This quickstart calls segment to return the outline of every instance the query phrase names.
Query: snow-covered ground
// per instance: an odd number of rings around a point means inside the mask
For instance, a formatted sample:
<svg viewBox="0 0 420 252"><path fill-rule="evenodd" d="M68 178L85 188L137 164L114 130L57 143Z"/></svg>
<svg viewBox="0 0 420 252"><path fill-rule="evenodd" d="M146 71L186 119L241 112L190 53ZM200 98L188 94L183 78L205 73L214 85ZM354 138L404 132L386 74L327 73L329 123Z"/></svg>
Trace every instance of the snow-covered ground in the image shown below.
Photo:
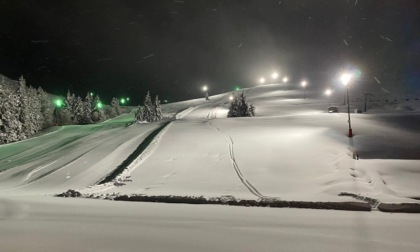
<svg viewBox="0 0 420 252"><path fill-rule="evenodd" d="M352 198L337 195L342 192L358 194L388 203L419 202L420 192L420 101L412 100L398 103L370 102L368 113L351 115L354 138L345 136L348 127L346 109L340 97L333 98L341 113L327 114L328 100L316 91L308 92L309 99L302 99L302 90L286 90L280 85L272 84L244 90L248 99L256 108L256 118L226 118L230 93L212 96L210 100L199 99L164 105L164 113L173 119L124 173L125 185L92 186L123 162L159 123L126 126L135 117L131 113L97 125L59 127L35 138L21 142L0 146L0 242L8 250L55 251L61 246L64 250L107 251L128 251L137 250L170 251L200 250L238 251L273 250L300 251L310 249L316 251L416 251L420 246L415 236L420 227L415 221L416 215L401 214L340 212L336 211L251 208L220 206L193 206L103 201L99 200L54 198L50 196L73 188L85 193L109 194L113 193L130 194L195 196L211 197L228 195L240 199L274 198L284 200L325 201L358 201ZM363 107L361 102L351 102L352 108ZM68 242L73 246L62 246Z"/></svg>
<svg viewBox="0 0 420 252"><path fill-rule="evenodd" d="M418 233L419 229L418 215L402 214L391 214L379 212L361 212L293 209L252 208L225 206L193 205L150 203L118 202L100 200L38 197L1 198L0 203L0 243L1 251L40 251L44 252L103 251L153 251L157 252L178 251L199 251L203 252L218 251L313 251L325 252L342 251L390 252L394 251L419 251Z"/></svg>

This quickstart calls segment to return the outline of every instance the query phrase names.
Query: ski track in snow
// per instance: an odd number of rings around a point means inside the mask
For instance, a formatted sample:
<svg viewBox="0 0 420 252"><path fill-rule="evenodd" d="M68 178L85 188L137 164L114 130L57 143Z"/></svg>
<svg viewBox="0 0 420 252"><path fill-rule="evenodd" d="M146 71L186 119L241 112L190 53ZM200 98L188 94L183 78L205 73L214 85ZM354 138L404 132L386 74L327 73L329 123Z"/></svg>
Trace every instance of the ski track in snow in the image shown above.
<svg viewBox="0 0 420 252"><path fill-rule="evenodd" d="M208 115L208 118L211 119L208 123L208 125L215 129L219 134L224 135L227 140L229 144L228 145L230 157L232 164L233 167L238 177L244 185L250 192L256 196L261 199L267 199L271 198L264 195L259 192L245 177L242 173L236 161L236 159L234 153L234 142L231 136L226 133L221 131L217 126L213 125L212 120L214 118L216 118L217 112L217 107L221 105L217 105L212 108Z"/></svg>
<svg viewBox="0 0 420 252"><path fill-rule="evenodd" d="M116 187L125 185L126 182L131 182L131 178L130 174L139 166L151 156L159 143L161 138L162 138L172 124L171 122L160 132L155 137L142 153L129 164L126 169L113 180L109 182L102 184L97 184L83 188L78 189L76 190L84 194L93 194L103 192Z"/></svg>
<svg viewBox="0 0 420 252"><path fill-rule="evenodd" d="M24 181L28 181L31 177L32 175L53 164L57 162L59 160L55 160L53 161L48 163L42 166L36 168L29 172L26 177Z"/></svg>
<svg viewBox="0 0 420 252"><path fill-rule="evenodd" d="M190 107L177 113L175 116L176 119L181 119L183 118L188 114L194 110L195 110L196 106L191 106L193 107Z"/></svg>
<svg viewBox="0 0 420 252"><path fill-rule="evenodd" d="M211 110L209 112L207 116L207 119L216 119L217 117L217 113L218 107L222 106L220 104L216 104L218 105L213 106Z"/></svg>

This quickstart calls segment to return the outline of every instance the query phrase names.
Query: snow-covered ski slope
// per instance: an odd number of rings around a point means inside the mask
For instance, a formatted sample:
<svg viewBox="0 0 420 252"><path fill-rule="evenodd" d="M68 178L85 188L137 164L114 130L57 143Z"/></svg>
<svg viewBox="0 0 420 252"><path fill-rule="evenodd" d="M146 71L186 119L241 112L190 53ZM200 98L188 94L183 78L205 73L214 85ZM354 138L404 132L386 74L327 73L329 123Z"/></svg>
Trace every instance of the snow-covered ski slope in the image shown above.
<svg viewBox="0 0 420 252"><path fill-rule="evenodd" d="M352 139L347 137L347 113L330 114L325 111L329 103L326 98L310 92L308 99L302 99L302 90L286 90L280 85L272 84L244 90L248 100L256 107L256 118L226 118L230 93L212 96L210 100L199 99L166 105L164 109L169 117L176 118L156 138L143 154L124 175L128 182L121 186L116 186L85 188L94 184L114 169L129 156L151 131L160 125L156 123L126 126L133 118L132 113L97 125L60 127L55 131L23 142L0 146L0 190L28 194L48 194L59 193L69 189L77 189L88 192L160 195L200 196L211 197L228 195L243 199L272 198L287 200L332 201L349 201L347 197L337 196L342 192L359 194L387 202L412 202L420 196L420 138L419 101L406 102L403 106L412 108L404 111L398 109L402 104L387 108L387 104L376 104L372 113L362 114L352 114L352 127L355 135ZM340 111L346 111L344 105L340 104ZM360 106L360 102L352 106Z"/></svg>
<svg viewBox="0 0 420 252"><path fill-rule="evenodd" d="M96 125L78 126L66 126L56 127L54 131L20 142L0 146L0 190L8 193L12 192L28 194L46 194L57 193L72 187L84 187L94 184L120 164L128 156L157 124L132 125L127 127L127 123L132 121L132 115L128 114Z"/></svg>
<svg viewBox="0 0 420 252"><path fill-rule="evenodd" d="M151 132L159 127L159 123L128 125L134 118L133 114L124 115L97 125L55 127L35 138L16 143L0 146L0 251L250 251L416 251L420 249L418 216L411 214L392 214L380 212L360 212L296 209L253 208L226 206L120 202L101 200L59 198L50 196L73 188L88 193L107 194L115 193L158 195L220 196L227 195L242 199L279 198L284 200L333 201L358 201L348 197L338 196L339 192L355 193L385 202L416 202L420 195L419 102L414 100L401 103L372 103L368 114L352 114L352 123L355 136L350 139L346 137L347 113L327 114L328 100L315 92L309 92L309 99L303 99L301 90L286 90L280 85L267 85L245 90L248 100L255 105L257 116L253 118L226 118L229 93L212 96L210 100L199 99L164 105L165 116L175 119L159 133L142 154L134 159L129 170L125 171L120 186L105 185L93 186L128 158ZM342 111L346 111L339 96L332 102ZM357 154L359 159L352 158Z"/></svg>
<svg viewBox="0 0 420 252"><path fill-rule="evenodd" d="M416 182L420 177L420 133L415 128L419 123L419 113L398 113L388 109L372 114L351 114L355 138L346 138L347 126L347 113L331 114L326 113L327 101L322 96L304 100L300 91L293 90L285 91L280 85L268 85L245 90L248 100L256 106L257 118L226 118L229 94L215 96L209 101L204 101L200 104L193 104L172 122L154 147L153 153L131 172L130 183L124 186L111 188L104 192L113 193L160 195L189 195L211 197L216 196L231 195L238 198L274 198L286 200L330 201L349 201L347 197L338 196L342 191L370 197L386 202L412 202L420 193L420 185ZM414 106L418 106L413 100Z"/></svg>

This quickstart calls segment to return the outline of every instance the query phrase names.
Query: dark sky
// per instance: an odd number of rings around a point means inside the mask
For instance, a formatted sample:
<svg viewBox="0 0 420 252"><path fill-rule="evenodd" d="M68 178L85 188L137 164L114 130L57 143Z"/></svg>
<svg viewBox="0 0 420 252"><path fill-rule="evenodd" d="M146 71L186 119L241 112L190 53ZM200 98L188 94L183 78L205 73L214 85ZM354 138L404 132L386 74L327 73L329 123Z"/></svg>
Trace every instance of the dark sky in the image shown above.
<svg viewBox="0 0 420 252"><path fill-rule="evenodd" d="M98 92L107 103L112 96L131 96L135 104L141 101L148 89L153 95L159 94L161 98L173 101L202 97L200 88L206 82L210 88L210 94L231 90L235 85L248 86L254 85L260 76L270 74L274 69L287 74L295 81L305 78L309 79L312 85L324 85L332 80L342 68L355 67L361 70L364 85L380 85L391 91L395 90L418 91L420 82L420 1L354 0L349 1L331 0L280 1L262 0L229 0L225 1L175 0L161 1L59 0L0 0L0 73L14 79L23 74L30 85L39 86L54 94L65 94L68 89L83 97L87 91Z"/></svg>

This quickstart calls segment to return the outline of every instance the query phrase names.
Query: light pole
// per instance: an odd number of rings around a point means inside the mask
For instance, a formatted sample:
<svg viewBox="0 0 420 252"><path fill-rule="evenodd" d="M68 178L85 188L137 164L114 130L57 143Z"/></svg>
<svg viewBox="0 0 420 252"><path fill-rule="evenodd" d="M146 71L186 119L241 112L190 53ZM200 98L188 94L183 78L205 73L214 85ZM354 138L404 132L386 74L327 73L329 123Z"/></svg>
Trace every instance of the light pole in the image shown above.
<svg viewBox="0 0 420 252"><path fill-rule="evenodd" d="M353 136L352 133L351 123L350 114L349 95L349 83L352 77L352 75L350 74L343 74L340 79L344 86L345 85L347 89L347 98L348 116L348 125L349 123L348 137L352 137Z"/></svg>
<svg viewBox="0 0 420 252"><path fill-rule="evenodd" d="M205 84L205 86L202 87L204 88L202 88L205 93L205 99L208 100L209 100L208 93L208 88Z"/></svg>
<svg viewBox="0 0 420 252"><path fill-rule="evenodd" d="M331 107L331 103L330 96L332 92L332 90L331 89L327 89L325 92L326 96L327 95L329 99L329 107Z"/></svg>
<svg viewBox="0 0 420 252"><path fill-rule="evenodd" d="M306 90L307 82L306 81L302 81L301 84L301 85L304 89L304 99L306 99Z"/></svg>

